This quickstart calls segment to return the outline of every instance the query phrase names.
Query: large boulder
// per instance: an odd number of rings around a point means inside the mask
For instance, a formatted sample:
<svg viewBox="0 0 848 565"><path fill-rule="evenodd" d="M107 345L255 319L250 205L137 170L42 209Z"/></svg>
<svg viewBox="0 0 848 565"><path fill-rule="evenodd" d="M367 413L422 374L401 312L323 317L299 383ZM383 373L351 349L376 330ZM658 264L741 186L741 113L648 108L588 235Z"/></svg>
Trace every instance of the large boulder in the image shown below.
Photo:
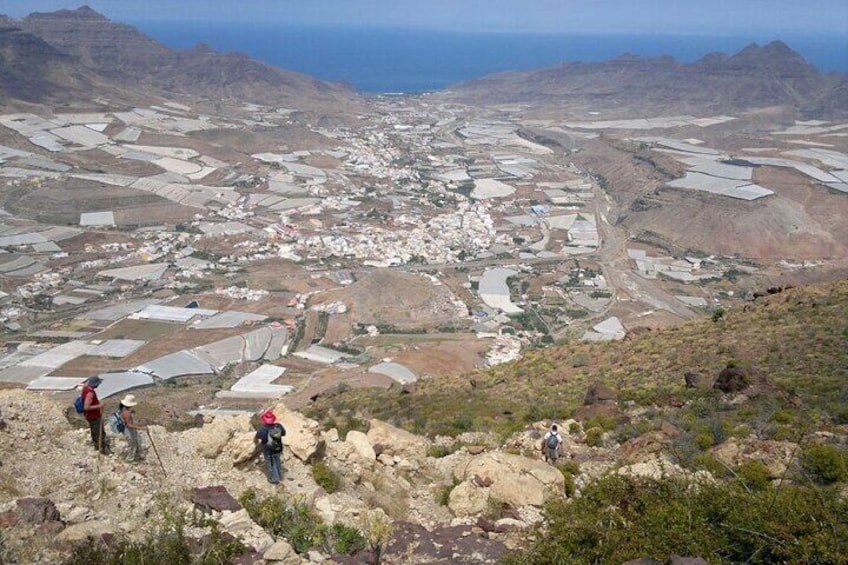
<svg viewBox="0 0 848 565"><path fill-rule="evenodd" d="M565 483L562 473L554 467L535 459L499 452L491 452L474 457L464 465L457 466L454 470L454 476L461 481L474 478L473 484L479 488L488 488L493 499L515 506L541 506L551 499L563 496ZM483 487L477 485L489 485Z"/></svg>
<svg viewBox="0 0 848 565"><path fill-rule="evenodd" d="M427 439L416 435L376 419L369 421L370 427L366 437L372 446L381 445L385 453L413 460L421 460L426 457L426 453L430 443Z"/></svg>
<svg viewBox="0 0 848 565"><path fill-rule="evenodd" d="M42 498L23 498L16 501L20 522L36 525L54 521L61 521L60 514L55 505L50 499Z"/></svg>
<svg viewBox="0 0 848 565"><path fill-rule="evenodd" d="M740 367L733 365L727 365L719 374L713 384L713 388L717 389L725 393L735 393L745 391L748 396L757 396L769 387L769 378L756 367Z"/></svg>
<svg viewBox="0 0 848 565"><path fill-rule="evenodd" d="M209 486L207 487L197 487L192 490L190 494L190 500L199 508L204 512L229 510L228 511L234 512L243 508L238 502L227 490L225 486Z"/></svg>
<svg viewBox="0 0 848 565"><path fill-rule="evenodd" d="M634 477L643 477L658 480L670 477L676 477L685 475L685 471L679 466L661 454L655 453L630 464L620 467L617 471L619 475Z"/></svg>
<svg viewBox="0 0 848 565"><path fill-rule="evenodd" d="M223 511L219 517L218 521L223 531L237 538L246 545L253 548L257 551L262 552L273 546L274 540L264 529L253 521L245 509L242 509L234 512Z"/></svg>
<svg viewBox="0 0 848 565"><path fill-rule="evenodd" d="M255 436L255 432L250 432L236 433L228 443L225 450L231 457L233 464L237 465L249 461L259 454L260 450L254 440Z"/></svg>
<svg viewBox="0 0 848 565"><path fill-rule="evenodd" d="M284 540L280 540L275 542L272 546L265 551L262 557L265 561L272 562L282 562L291 561L293 557L298 563L300 560L289 543Z"/></svg>
<svg viewBox="0 0 848 565"><path fill-rule="evenodd" d="M463 517L482 514L486 509L490 495L490 489L485 487L481 488L472 479L463 482L453 488L450 493L448 501L448 507L455 517Z"/></svg>
<svg viewBox="0 0 848 565"><path fill-rule="evenodd" d="M369 462L374 462L377 456L365 433L355 430L348 431L345 442L350 444L353 448L354 452L363 460Z"/></svg>
<svg viewBox="0 0 848 565"><path fill-rule="evenodd" d="M289 409L284 404L279 404L272 408L278 422L284 426L286 434L283 440L285 446L300 460L305 463L311 463L323 454L326 444L320 433L320 426L317 422Z"/></svg>
<svg viewBox="0 0 848 565"><path fill-rule="evenodd" d="M314 509L326 524L341 523L353 527L360 527L362 518L369 512L369 505L367 501L363 500L358 496L344 491L340 491L332 494L320 496L316 498L313 505Z"/></svg>
<svg viewBox="0 0 848 565"><path fill-rule="evenodd" d="M219 456L235 434L249 432L253 429L248 415L239 415L237 416L223 416L215 417L212 422L196 430L195 448L198 454L206 458L215 458Z"/></svg>
<svg viewBox="0 0 848 565"><path fill-rule="evenodd" d="M728 467L735 468L747 462L758 461L766 466L770 478L775 479L783 476L798 451L798 445L793 442L766 440L740 440L732 439L711 448L710 452L715 458Z"/></svg>
<svg viewBox="0 0 848 565"><path fill-rule="evenodd" d="M598 417L610 417L620 421L622 414L618 407L617 398L617 393L613 390L605 385L598 383L593 383L589 387L585 396L583 405L573 415L574 420L581 422Z"/></svg>
<svg viewBox="0 0 848 565"><path fill-rule="evenodd" d="M617 393L612 389L605 385L596 382L590 385L584 398L584 405L591 405L607 403L616 403L617 399Z"/></svg>
<svg viewBox="0 0 848 565"><path fill-rule="evenodd" d="M655 458L658 454L662 454L668 449L671 444L670 439L662 432L659 431L655 432L649 432L635 438L629 440L622 444L618 450L618 458L629 464L643 462Z"/></svg>
<svg viewBox="0 0 848 565"><path fill-rule="evenodd" d="M501 542L475 532L476 526L466 525L439 527L428 530L421 525L408 522L394 522L391 537L386 547L386 556L402 556L403 560L395 562L409 564L466 563L485 565L501 563L507 552L507 547ZM362 563L375 562L357 557L357 561L343 561L343 563Z"/></svg>
<svg viewBox="0 0 848 565"><path fill-rule="evenodd" d="M88 521L77 524L70 525L56 536L56 540L62 542L77 542L92 538L96 540L101 539L101 536L108 534L117 534L117 529L112 524L102 521Z"/></svg>

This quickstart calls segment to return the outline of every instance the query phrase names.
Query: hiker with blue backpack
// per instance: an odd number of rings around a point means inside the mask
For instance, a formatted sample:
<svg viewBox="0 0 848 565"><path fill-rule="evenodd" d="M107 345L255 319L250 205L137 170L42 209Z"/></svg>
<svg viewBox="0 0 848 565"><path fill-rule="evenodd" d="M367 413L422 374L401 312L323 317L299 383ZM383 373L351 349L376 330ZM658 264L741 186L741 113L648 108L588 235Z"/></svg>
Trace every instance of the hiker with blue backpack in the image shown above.
<svg viewBox="0 0 848 565"><path fill-rule="evenodd" d="M142 459L139 431L148 429L144 426L138 425L135 421L133 407L137 406L137 400L133 394L127 394L120 402L117 410L113 415L114 427L114 431L118 433L122 433L126 436L128 443L126 458L127 462L132 462Z"/></svg>
<svg viewBox="0 0 848 565"><path fill-rule="evenodd" d="M545 435L543 439L543 448L545 455L545 460L550 463L555 464L560 454L560 449L563 441L558 432L558 428L556 424L553 424L550 429Z"/></svg>
<svg viewBox="0 0 848 565"><path fill-rule="evenodd" d="M257 431L254 438L255 444L262 446L268 480L272 484L279 484L282 475L281 466L281 457L283 449L283 444L282 439L286 432L284 427L276 421L276 416L270 409L261 414L260 418L262 425Z"/></svg>
<svg viewBox="0 0 848 565"><path fill-rule="evenodd" d="M75 404L76 410L83 415L89 426L91 439L94 446L101 454L110 454L108 441L104 432L103 413L104 404L99 400L95 389L102 383L102 379L96 375L86 380L83 386L81 394Z"/></svg>

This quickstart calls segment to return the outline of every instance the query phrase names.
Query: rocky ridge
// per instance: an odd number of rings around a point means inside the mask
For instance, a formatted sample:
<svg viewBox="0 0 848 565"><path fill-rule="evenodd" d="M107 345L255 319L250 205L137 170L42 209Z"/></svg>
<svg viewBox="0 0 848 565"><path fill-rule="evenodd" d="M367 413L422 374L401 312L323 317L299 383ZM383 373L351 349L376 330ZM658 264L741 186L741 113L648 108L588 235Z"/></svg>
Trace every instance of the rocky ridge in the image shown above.
<svg viewBox="0 0 848 565"><path fill-rule="evenodd" d="M359 529L375 512L392 522L392 532L382 563L495 563L521 540L521 533L542 520L541 508L549 501L566 496L566 473L540 460L542 435L550 422L537 422L500 445L489 435L468 433L459 437L456 451L442 457L429 456L440 446L450 453L450 438L430 440L372 419L367 433L352 430L342 439L336 430L322 431L317 423L278 404L273 409L287 430L283 483L278 489L267 483L253 446L254 429L248 415L215 417L199 428L172 433L156 425L149 428L164 467L160 467L152 449L141 464L126 464L118 454L98 458L87 438L89 431L68 421L68 408L41 396L10 390L0 392L0 452L6 454L0 467L0 522L6 531L6 549L24 562L55 563L68 553L74 543L87 539L138 538L152 531L163 508L188 515L195 511L208 512L221 528L252 549L245 563L304 563L331 559L338 563L359 563L355 558L326 555L313 551L299 556L284 539L276 539L254 522L235 500L250 488L261 497L275 495L298 497L308 503L328 525L339 522ZM612 470L624 474L655 477L680 475L685 472L670 459L667 448L676 431L672 425L620 445L610 438L605 447L589 447L581 423L572 420L560 423L565 438L563 459L579 463L576 488ZM713 448L714 456L732 466L751 459L764 462L773 478L781 477L798 449L792 442L731 441ZM343 477L341 490L328 495L314 480L311 466L320 461ZM599 394L587 395L587 413L617 411L616 399ZM632 407L616 416L636 419L640 409ZM209 529L198 526L188 533L201 538ZM113 437L113 450L119 453L125 440Z"/></svg>
<svg viewBox="0 0 848 565"><path fill-rule="evenodd" d="M318 80L302 74L268 65L238 53L219 53L203 45L187 50L173 50L151 39L132 26L112 21L87 6L73 10L60 10L48 13L34 13L20 20L5 19L6 24L18 29L18 37L30 37L28 45L19 44L20 50L39 70L60 57L62 73L54 72L52 82L40 84L19 80L3 81L5 89L12 97L28 101L41 101L49 95L57 99L67 98L80 91L69 76L91 74L100 82L98 93L106 95L117 89L136 90L149 94L183 95L276 105L337 105L356 104L356 92L348 86ZM0 48L0 71L15 66L17 58ZM40 77L45 73L31 73L33 77Z"/></svg>
<svg viewBox="0 0 848 565"><path fill-rule="evenodd" d="M694 111L698 113L733 112L776 106L792 107L805 114L838 118L846 115L848 74L822 73L780 40L762 46L752 44L735 54L712 53L692 63L682 63L669 56L645 57L627 54L612 60L594 63L568 62L549 68L524 72L499 73L452 87L447 96L467 102L490 104L519 103L580 105L604 112L604 116L625 115L630 108L661 113Z"/></svg>

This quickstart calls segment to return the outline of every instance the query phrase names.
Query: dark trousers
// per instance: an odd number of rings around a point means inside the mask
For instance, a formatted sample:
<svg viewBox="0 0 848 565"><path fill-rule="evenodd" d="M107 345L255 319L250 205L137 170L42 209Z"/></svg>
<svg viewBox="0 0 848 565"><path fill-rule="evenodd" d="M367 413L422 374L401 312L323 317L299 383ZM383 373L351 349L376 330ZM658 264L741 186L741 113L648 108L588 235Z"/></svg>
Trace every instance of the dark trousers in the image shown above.
<svg viewBox="0 0 848 565"><path fill-rule="evenodd" d="M280 482L282 473L281 466L281 452L271 452L267 447L264 451L264 456L267 475L270 483L277 484Z"/></svg>
<svg viewBox="0 0 848 565"><path fill-rule="evenodd" d="M92 443L101 453L108 453L108 442L106 437L102 417L94 420L88 420Z"/></svg>

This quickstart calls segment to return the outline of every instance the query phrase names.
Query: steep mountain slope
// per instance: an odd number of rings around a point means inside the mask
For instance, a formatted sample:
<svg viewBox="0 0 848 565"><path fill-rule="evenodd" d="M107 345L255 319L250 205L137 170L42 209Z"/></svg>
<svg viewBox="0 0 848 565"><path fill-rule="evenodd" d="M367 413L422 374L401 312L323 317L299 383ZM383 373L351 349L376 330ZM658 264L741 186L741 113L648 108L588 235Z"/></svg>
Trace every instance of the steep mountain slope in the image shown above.
<svg viewBox="0 0 848 565"><path fill-rule="evenodd" d="M91 86L93 81L92 75L74 63L73 58L59 51L36 36L22 30L9 20L0 17L0 99L15 98L38 102L46 101L60 90L65 90L69 94L74 91L79 92Z"/></svg>
<svg viewBox="0 0 848 565"><path fill-rule="evenodd" d="M320 81L304 75L273 67L236 53L219 53L202 46L187 51L176 51L158 43L131 26L111 21L87 6L74 10L61 10L50 13L34 13L13 24L25 32L40 39L53 49L53 56L65 56L65 60L95 72L116 84L145 91L152 94L171 93L281 105L288 103L337 104L356 101L356 93L347 86ZM31 100L38 94L22 87L16 91ZM30 55L38 60L42 49Z"/></svg>
<svg viewBox="0 0 848 565"><path fill-rule="evenodd" d="M804 112L825 111L834 116L848 115L848 97L845 90L848 75L823 74L782 42L776 41L764 46L753 44L731 56L715 53L689 64L679 62L668 56L648 58L628 54L613 60L597 63L570 62L542 70L496 74L453 87L452 95L461 100L483 103L556 103L579 104L597 109L612 109L629 107L667 112L725 112L751 108L781 105L792 106Z"/></svg>

